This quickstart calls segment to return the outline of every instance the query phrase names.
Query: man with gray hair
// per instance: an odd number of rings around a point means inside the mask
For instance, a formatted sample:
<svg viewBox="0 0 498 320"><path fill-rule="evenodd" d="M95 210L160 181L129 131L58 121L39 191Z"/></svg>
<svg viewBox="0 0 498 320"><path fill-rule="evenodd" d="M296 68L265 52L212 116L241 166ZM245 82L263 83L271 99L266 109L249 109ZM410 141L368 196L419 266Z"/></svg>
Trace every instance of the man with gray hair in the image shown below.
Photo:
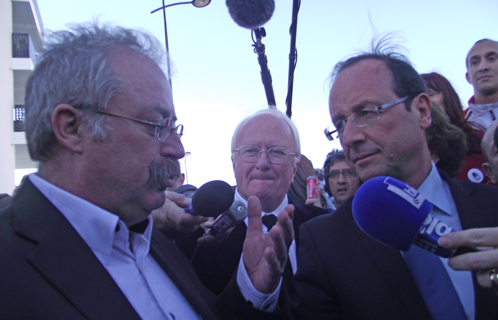
<svg viewBox="0 0 498 320"><path fill-rule="evenodd" d="M31 158L40 161L38 173L31 175L22 185L9 206L0 212L0 276L2 280L0 318L45 319L271 319L285 316L285 300L278 300L278 286L287 256L287 246L292 241L291 206L282 208L277 225L269 235L262 235L258 201L255 197L248 200L249 228L252 232L245 239L247 246L236 279L228 285L224 294L217 297L201 285L189 263L169 239L152 227L151 211L164 205L166 187L173 186L174 163L185 154L180 138L184 128L177 120L168 81L160 67L164 53L158 40L143 31L93 24L84 24L53 34L27 84L26 95L27 140ZM265 313L258 309L278 310Z"/></svg>
<svg viewBox="0 0 498 320"><path fill-rule="evenodd" d="M288 197L287 193L294 178L301 155L301 150L299 134L296 126L284 113L276 109L268 108L259 111L245 118L237 125L232 137L231 148L233 168L236 181L235 200L247 204L248 199L253 196L259 197L261 204L260 216L263 220L262 228L265 233L271 229L276 220L276 214L289 204L294 205L293 222L295 238L299 238L299 227L306 220L331 211L293 201ZM249 232L246 218L245 223L241 223L235 226L227 238L219 245L206 247L202 246L196 247L195 240L203 234L197 233L190 237L184 242L178 244L191 260L202 282L216 294L220 294L239 264L240 257L244 247L244 239ZM291 291L292 277L297 267L296 247L294 242L289 249L289 262L286 266L284 278L287 288Z"/></svg>

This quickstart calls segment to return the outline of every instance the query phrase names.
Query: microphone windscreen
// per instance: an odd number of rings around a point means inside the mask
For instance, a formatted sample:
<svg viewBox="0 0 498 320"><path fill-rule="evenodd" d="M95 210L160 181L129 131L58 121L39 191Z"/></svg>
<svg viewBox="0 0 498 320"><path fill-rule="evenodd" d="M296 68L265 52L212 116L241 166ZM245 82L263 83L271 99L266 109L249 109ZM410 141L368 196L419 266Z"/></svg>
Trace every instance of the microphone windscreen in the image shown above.
<svg viewBox="0 0 498 320"><path fill-rule="evenodd" d="M229 184L223 181L215 180L206 183L199 188L192 197L192 207L196 215L200 215L206 217L217 216L227 211L231 206L234 201L234 192Z"/></svg>
<svg viewBox="0 0 498 320"><path fill-rule="evenodd" d="M407 251L419 233L421 227L432 208L432 204L428 201L415 189L405 183L391 177L382 176L371 179L363 183L357 191L353 199L352 208L353 216L355 221L361 230L371 237L380 242L399 250Z"/></svg>
<svg viewBox="0 0 498 320"><path fill-rule="evenodd" d="M229 12L233 20L241 27L249 29L256 29L268 22L272 16L275 8L275 4L274 0L226 0L226 4Z"/></svg>
<svg viewBox="0 0 498 320"><path fill-rule="evenodd" d="M497 149L498 147L498 125L495 129L494 134L494 144Z"/></svg>

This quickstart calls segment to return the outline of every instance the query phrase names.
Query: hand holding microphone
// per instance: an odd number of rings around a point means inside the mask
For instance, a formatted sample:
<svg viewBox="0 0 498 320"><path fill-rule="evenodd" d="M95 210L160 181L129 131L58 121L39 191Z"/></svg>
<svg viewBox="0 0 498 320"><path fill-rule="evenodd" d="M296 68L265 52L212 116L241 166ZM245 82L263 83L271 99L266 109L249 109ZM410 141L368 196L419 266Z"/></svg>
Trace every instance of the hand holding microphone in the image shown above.
<svg viewBox="0 0 498 320"><path fill-rule="evenodd" d="M453 249L464 246L471 247L479 247L482 251L451 257L448 261L449 266L456 270L462 270L479 271L477 275L477 280L480 285L485 288L489 288L493 287L498 294L498 228L475 228L443 235L439 240L438 244L443 247L449 249Z"/></svg>
<svg viewBox="0 0 498 320"><path fill-rule="evenodd" d="M164 205L160 208L151 212L154 219L155 226L172 239L177 240L184 238L195 231L201 223L205 223L208 219L207 217L217 216L221 215L228 210L233 203L234 195L232 188L226 182L217 180L206 183L193 193L192 200L176 192L166 192L166 200Z"/></svg>

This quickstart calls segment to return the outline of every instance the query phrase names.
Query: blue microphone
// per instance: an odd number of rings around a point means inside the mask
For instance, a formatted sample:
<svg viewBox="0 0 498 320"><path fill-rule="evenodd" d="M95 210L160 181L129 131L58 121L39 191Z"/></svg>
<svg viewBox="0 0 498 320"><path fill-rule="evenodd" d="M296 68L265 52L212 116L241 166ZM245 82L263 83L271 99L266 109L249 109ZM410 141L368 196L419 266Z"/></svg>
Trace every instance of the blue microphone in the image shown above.
<svg viewBox="0 0 498 320"><path fill-rule="evenodd" d="M460 250L456 251L440 247L437 243L440 236L454 231L452 228L429 214L433 206L425 197L412 187L394 178L385 176L380 176L371 179L362 184L355 194L352 205L352 210L354 219L360 229L372 238L397 250L406 251L414 244L439 256L449 257L466 252ZM467 248L467 252L477 250L472 248Z"/></svg>

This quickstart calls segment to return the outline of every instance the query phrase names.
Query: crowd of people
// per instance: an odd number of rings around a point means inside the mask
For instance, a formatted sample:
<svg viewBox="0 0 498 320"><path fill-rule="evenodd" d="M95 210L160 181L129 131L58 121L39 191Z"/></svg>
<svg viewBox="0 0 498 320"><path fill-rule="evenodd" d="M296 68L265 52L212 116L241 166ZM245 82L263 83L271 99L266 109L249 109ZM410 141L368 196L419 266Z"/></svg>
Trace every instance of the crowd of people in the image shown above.
<svg viewBox="0 0 498 320"><path fill-rule="evenodd" d="M329 101L330 117L343 149L330 151L318 173L302 153L298 129L286 115L275 108L262 109L240 121L232 135L231 156L236 183L232 188L234 199L247 209L247 218L226 231L215 235L205 232L213 226L213 219L186 212L196 188L185 183L178 160L185 154L181 139L184 127L178 124L168 80L161 68L165 55L158 41L147 32L90 22L51 35L26 86L26 133L30 155L40 163L38 172L27 176L13 197L0 197L0 274L2 278L0 318L10 319L326 319L497 319L498 313L498 141L495 132L498 125L498 42L487 39L477 41L468 52L466 78L475 90L465 111L455 90L444 76L434 73L420 75L405 57L389 46L389 37L374 43L370 51L359 53L336 64L332 73ZM389 176L407 184L410 190L431 203L430 216L457 232L442 233L437 245L452 250L462 247L480 248L444 259L414 246L401 252L367 236L356 224L353 217L354 196L363 183L378 176ZM323 187L315 190L316 197L308 197L306 178L323 175Z"/></svg>

